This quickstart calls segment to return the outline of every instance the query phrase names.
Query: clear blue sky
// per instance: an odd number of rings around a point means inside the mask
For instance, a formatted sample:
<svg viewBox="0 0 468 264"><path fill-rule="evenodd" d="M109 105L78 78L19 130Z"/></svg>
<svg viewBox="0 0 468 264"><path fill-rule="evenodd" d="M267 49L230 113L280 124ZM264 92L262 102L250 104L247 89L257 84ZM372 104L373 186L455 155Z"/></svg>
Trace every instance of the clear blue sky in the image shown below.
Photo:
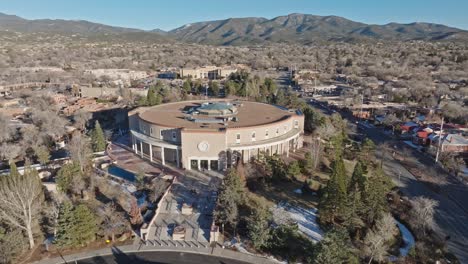
<svg viewBox="0 0 468 264"><path fill-rule="evenodd" d="M336 15L364 23L383 24L390 22L408 23L413 22L433 22L468 29L468 0L309 0L178 0L55 0L0 0L0 12L17 15L28 19L47 18L80 19L112 25L145 29L159 28L169 30L191 22L220 19L232 17L249 17L253 16L270 18L291 13L303 13L319 15Z"/></svg>

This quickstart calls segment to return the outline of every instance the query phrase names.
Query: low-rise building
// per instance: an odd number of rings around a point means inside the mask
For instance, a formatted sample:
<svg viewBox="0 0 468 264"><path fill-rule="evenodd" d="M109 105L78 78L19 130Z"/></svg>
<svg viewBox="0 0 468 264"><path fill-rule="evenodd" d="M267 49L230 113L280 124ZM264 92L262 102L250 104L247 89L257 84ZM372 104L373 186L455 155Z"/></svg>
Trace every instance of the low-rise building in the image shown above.
<svg viewBox="0 0 468 264"><path fill-rule="evenodd" d="M442 142L440 143L441 151L441 152L460 153L468 153L468 139L459 134L445 134L447 135L442 135ZM432 144L435 148L439 146L439 141L441 137L437 135L437 136L432 137Z"/></svg>
<svg viewBox="0 0 468 264"><path fill-rule="evenodd" d="M237 68L229 67L206 66L202 67L196 68L181 68L179 74L181 78L205 79L209 79L212 80L225 78L232 74L233 73L237 72Z"/></svg>
<svg viewBox="0 0 468 264"><path fill-rule="evenodd" d="M263 154L267 155L280 154L288 155L292 151L302 147L303 138L304 116L300 111L285 109L277 106L261 103L242 101L185 101L150 107L139 108L129 112L129 125L132 137L134 152L153 162L157 160L163 164L170 162L176 166L191 170L225 170L238 162L247 162Z"/></svg>

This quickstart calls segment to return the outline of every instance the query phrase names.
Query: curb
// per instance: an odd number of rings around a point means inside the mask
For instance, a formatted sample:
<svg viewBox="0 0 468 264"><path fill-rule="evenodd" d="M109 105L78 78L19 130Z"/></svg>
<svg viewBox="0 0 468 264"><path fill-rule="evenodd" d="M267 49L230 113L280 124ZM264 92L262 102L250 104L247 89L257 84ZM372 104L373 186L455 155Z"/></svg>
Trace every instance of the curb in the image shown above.
<svg viewBox="0 0 468 264"><path fill-rule="evenodd" d="M141 252L173 252L186 253L210 256L211 257L217 257L251 263L269 264L280 263L277 261L261 256L252 255L221 248L206 248L213 253L203 252L187 249L188 250L176 249L167 249L143 248L139 249L132 246L125 246L130 248L126 249L123 247L117 247L107 248L88 253L86 256L79 256L84 254L83 253L79 253L63 256L63 258L57 257L49 259L43 259L31 263L38 264L61 264L67 262L73 263L73 262L86 259L90 259L96 257L103 257L112 255L116 255L114 249L116 249L118 255L123 253L128 254L136 253L136 255Z"/></svg>

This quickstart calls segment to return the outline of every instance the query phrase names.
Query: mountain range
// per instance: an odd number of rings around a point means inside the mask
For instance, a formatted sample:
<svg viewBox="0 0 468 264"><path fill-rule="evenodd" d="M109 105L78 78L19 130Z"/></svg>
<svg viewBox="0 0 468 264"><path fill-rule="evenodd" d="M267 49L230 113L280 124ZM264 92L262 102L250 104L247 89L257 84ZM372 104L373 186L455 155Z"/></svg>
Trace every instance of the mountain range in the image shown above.
<svg viewBox="0 0 468 264"><path fill-rule="evenodd" d="M296 13L269 19L259 17L243 18L231 18L223 20L199 22L185 25L167 32L159 29L147 31L139 29L119 27L112 26L81 20L44 19L28 20L17 16L0 13L0 31L9 31L25 33L31 33L36 32L62 34L77 34L85 36L97 36L102 35L123 36L127 39L134 37L139 39L154 40L172 40L193 43L220 45L245 45L271 43L284 43L307 44L326 41L355 42L364 41L402 41L415 40L438 41L468 41L468 31L433 23L412 23L408 24L392 23L381 25L374 25L357 22L336 16L320 16Z"/></svg>

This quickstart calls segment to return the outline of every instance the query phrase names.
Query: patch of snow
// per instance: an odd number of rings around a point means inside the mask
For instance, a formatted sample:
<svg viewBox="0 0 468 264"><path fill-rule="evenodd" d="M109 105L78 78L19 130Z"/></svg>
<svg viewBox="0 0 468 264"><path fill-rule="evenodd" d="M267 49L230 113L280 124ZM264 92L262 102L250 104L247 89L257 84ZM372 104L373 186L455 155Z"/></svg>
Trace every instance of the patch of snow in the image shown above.
<svg viewBox="0 0 468 264"><path fill-rule="evenodd" d="M294 193L298 194L302 194L302 189L299 188L299 189L294 190Z"/></svg>
<svg viewBox="0 0 468 264"><path fill-rule="evenodd" d="M397 224L401 234L404 242L404 246L399 249L400 253L400 256L404 256L403 257L407 256L411 248L414 246L415 242L414 236L412 234L408 228L397 220L396 218L395 220L396 224Z"/></svg>
<svg viewBox="0 0 468 264"><path fill-rule="evenodd" d="M311 209L307 209L297 206L293 206L286 203L280 203L272 209L273 213L273 218L276 224L280 225L285 224L291 223L291 221L297 223L299 229L302 233L308 237L314 242L318 242L323 239L324 232L320 228L317 222L317 209L313 208Z"/></svg>
<svg viewBox="0 0 468 264"><path fill-rule="evenodd" d="M147 194L146 193L142 193L142 195L140 195L137 199L137 205L140 207L146 203Z"/></svg>

